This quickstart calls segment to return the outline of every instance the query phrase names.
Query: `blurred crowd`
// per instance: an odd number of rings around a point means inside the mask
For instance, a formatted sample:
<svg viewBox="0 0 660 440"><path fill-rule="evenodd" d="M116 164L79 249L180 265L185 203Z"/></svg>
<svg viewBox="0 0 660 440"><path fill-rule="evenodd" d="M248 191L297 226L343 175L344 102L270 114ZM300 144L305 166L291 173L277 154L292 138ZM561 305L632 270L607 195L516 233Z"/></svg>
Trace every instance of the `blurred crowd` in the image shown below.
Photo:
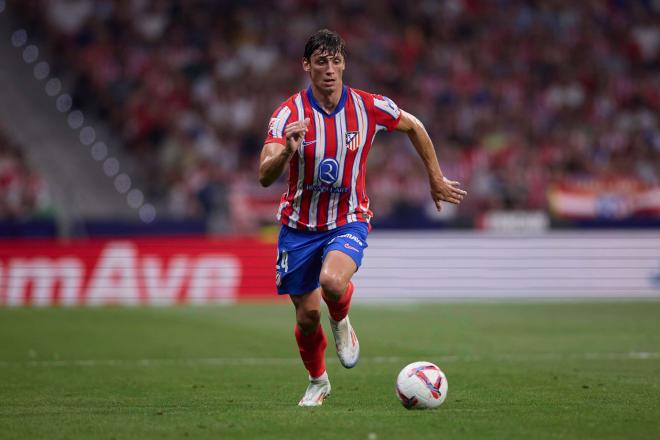
<svg viewBox="0 0 660 440"><path fill-rule="evenodd" d="M51 203L47 187L44 181L28 163L21 149L9 139L0 125L0 220L24 220L38 216L47 215L51 207Z"/></svg>
<svg viewBox="0 0 660 440"><path fill-rule="evenodd" d="M470 194L459 212L471 217L489 210L546 210L548 185L566 179L606 179L624 176L652 185L660 180L660 1L607 0L471 0L419 1L223 0L24 0L13 2L24 18L45 31L62 67L76 71L78 101L95 107L122 135L133 154L140 159L150 180L149 196L164 199L174 216L208 215L227 206L229 200L239 204L265 195L274 201L284 185L264 191L256 182L257 162L270 113L286 98L308 84L300 64L304 43L315 30L325 27L338 31L348 43L347 85L386 95L423 121L435 144L446 176L459 180ZM380 135L370 157L368 183L376 218L392 216L406 208L423 213L431 204L421 163L404 135Z"/></svg>

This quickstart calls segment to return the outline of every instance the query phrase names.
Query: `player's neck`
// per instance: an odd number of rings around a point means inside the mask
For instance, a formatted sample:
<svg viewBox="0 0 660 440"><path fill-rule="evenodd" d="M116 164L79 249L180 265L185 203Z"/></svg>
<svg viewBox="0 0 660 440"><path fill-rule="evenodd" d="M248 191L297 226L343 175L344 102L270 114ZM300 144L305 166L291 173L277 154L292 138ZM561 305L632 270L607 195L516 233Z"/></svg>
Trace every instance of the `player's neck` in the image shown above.
<svg viewBox="0 0 660 440"><path fill-rule="evenodd" d="M312 84L311 88L312 94L314 98L318 104L326 113L331 114L333 113L340 101L342 96L343 90L343 83L340 83L339 86L329 93L325 91L318 89Z"/></svg>

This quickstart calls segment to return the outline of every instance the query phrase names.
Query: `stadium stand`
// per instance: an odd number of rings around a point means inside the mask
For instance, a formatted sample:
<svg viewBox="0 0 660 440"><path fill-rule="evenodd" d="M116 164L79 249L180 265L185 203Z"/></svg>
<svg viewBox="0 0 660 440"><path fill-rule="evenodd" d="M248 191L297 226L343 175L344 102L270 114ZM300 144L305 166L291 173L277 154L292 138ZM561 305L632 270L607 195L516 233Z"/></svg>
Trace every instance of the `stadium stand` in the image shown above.
<svg viewBox="0 0 660 440"><path fill-rule="evenodd" d="M0 126L0 221L11 219L28 219L34 217L50 217L52 206L47 186L42 178L27 161L21 149L9 139Z"/></svg>
<svg viewBox="0 0 660 440"><path fill-rule="evenodd" d="M250 229L272 220L279 188L264 190L256 184L256 163L270 113L283 98L306 85L300 66L303 41L317 28L330 27L343 35L349 46L347 84L385 94L424 121L436 145L446 174L462 182L471 194L461 208L460 217L474 218L493 210L552 210L550 190L555 187L592 186L621 179L640 188L657 188L660 180L660 82L660 32L651 2L491 1L461 0L442 2L376 2L292 0L282 2L254 1L150 1L32 0L13 2L25 22L41 29L53 50L62 55L58 67L76 72L76 99L92 107L119 132L130 151L143 165L149 196L164 200L170 217L231 217L234 230ZM381 136L370 158L369 190L378 223L399 226L404 218L434 218L425 178L413 151L402 136ZM640 209L625 215L641 215L656 211ZM456 213L449 208L444 216L455 219Z"/></svg>

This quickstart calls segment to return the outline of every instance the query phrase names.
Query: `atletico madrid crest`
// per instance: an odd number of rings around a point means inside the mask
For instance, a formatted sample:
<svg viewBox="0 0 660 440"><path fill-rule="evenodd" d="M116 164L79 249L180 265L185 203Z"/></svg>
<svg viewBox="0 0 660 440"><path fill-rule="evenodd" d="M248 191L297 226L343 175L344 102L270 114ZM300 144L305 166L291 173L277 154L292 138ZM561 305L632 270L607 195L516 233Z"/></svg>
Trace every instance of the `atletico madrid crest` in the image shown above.
<svg viewBox="0 0 660 440"><path fill-rule="evenodd" d="M349 150L353 151L357 149L358 148L360 139L359 132L355 131L353 132L347 132L346 135L346 146Z"/></svg>

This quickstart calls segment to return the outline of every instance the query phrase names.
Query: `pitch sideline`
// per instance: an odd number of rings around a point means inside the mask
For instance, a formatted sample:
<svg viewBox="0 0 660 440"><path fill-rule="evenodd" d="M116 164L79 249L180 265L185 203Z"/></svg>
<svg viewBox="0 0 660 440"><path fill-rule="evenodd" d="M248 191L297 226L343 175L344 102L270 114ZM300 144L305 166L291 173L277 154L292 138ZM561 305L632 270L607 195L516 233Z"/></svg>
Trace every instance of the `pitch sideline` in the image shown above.
<svg viewBox="0 0 660 440"><path fill-rule="evenodd" d="M259 358L245 357L241 358L220 357L216 358L124 359L72 360L40 360L18 361L0 361L0 368L37 368L96 367L155 367L178 366L240 366L263 365L297 365L301 362L298 357L282 358ZM537 353L478 355L429 355L425 357L439 363L466 362L478 362L482 361L497 362L552 361L567 360L660 360L660 352L618 352L614 353ZM396 357L383 357L375 356L361 358L362 363L383 364L410 362L412 358ZM331 357L327 360L335 364L339 361Z"/></svg>

